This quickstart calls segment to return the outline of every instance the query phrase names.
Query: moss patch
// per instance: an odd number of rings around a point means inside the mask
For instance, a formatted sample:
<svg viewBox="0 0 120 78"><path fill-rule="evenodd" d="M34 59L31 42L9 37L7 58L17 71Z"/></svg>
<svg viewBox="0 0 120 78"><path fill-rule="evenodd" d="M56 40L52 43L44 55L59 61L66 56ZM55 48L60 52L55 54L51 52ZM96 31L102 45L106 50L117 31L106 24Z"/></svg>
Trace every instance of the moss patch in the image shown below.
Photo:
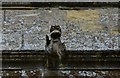
<svg viewBox="0 0 120 78"><path fill-rule="evenodd" d="M79 19L86 20L98 20L99 18L99 11L97 10L69 10L71 11L67 11L67 16L68 20L81 20Z"/></svg>

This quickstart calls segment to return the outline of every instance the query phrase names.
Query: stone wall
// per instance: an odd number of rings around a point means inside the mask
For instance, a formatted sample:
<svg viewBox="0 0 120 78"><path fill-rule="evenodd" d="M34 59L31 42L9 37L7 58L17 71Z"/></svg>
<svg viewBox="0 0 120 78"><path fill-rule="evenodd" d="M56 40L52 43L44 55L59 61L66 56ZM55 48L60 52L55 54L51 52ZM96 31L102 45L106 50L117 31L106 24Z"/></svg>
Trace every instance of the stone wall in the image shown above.
<svg viewBox="0 0 120 78"><path fill-rule="evenodd" d="M22 50L20 49L27 50L43 50L45 45L45 35L48 34L49 36L49 30L51 25L60 25L62 29L62 35L61 39L63 43L64 41L67 49L68 50L118 50L120 47L118 42L120 35L119 31L118 30L119 27L118 22L119 17L118 16L118 8L113 7L99 8L95 8L81 7L80 10L61 10L57 8L51 8L50 10L46 10L43 8L42 8L35 10L2 10L3 12L4 20L2 28L2 42L1 42L3 51L4 50Z"/></svg>

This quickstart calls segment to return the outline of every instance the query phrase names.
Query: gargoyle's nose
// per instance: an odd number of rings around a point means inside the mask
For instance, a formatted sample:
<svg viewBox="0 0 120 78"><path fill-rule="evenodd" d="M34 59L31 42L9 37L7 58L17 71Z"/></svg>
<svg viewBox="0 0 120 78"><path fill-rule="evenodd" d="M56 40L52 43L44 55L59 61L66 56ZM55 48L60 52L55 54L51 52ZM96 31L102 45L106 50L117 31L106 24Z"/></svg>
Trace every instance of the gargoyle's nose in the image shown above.
<svg viewBox="0 0 120 78"><path fill-rule="evenodd" d="M61 36L61 32L57 30L52 31L50 34L52 39L53 38L59 38Z"/></svg>

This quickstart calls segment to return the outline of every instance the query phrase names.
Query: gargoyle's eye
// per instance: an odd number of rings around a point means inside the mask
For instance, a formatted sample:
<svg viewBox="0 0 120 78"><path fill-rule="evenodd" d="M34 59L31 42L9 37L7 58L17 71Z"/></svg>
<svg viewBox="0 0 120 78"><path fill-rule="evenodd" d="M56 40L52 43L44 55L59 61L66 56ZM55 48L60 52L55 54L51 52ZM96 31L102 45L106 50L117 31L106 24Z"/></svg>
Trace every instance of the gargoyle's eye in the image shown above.
<svg viewBox="0 0 120 78"><path fill-rule="evenodd" d="M58 26L55 27L58 29L60 29L60 27Z"/></svg>
<svg viewBox="0 0 120 78"><path fill-rule="evenodd" d="M56 27L52 26L52 30L53 29Z"/></svg>

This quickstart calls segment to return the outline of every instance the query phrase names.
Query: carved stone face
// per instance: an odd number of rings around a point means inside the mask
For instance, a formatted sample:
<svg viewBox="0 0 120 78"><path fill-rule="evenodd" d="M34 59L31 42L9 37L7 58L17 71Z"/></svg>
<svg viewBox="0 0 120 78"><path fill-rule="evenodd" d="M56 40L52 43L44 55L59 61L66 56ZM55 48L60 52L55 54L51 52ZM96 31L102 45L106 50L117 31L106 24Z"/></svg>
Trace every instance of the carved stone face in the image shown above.
<svg viewBox="0 0 120 78"><path fill-rule="evenodd" d="M61 29L59 25L53 25L55 26L51 26L50 30L51 38L57 39L55 38L60 38L61 34Z"/></svg>

